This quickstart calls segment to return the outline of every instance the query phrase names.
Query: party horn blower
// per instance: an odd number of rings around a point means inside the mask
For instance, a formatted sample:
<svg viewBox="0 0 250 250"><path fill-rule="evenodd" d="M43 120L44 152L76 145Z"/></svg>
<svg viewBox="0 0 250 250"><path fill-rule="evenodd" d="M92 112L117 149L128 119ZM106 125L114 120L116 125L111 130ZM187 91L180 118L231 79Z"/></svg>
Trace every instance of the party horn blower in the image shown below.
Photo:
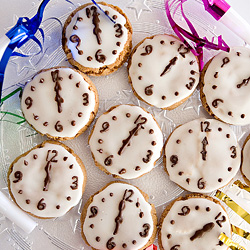
<svg viewBox="0 0 250 250"><path fill-rule="evenodd" d="M234 33L244 40L246 43L250 44L250 24L239 15L225 0L202 0L204 4L205 10L209 12L216 20L222 23L227 27Z"/></svg>
<svg viewBox="0 0 250 250"><path fill-rule="evenodd" d="M24 212L12 202L0 191L0 213L1 213L6 217L16 224L19 227L29 234L30 233L34 230L37 225L38 224L34 221Z"/></svg>

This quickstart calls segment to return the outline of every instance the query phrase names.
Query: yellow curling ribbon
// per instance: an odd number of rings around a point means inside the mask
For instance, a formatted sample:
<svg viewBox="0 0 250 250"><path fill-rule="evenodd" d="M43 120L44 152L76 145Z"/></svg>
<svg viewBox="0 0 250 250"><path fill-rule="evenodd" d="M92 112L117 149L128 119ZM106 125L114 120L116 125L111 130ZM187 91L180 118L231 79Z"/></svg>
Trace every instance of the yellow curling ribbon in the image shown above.
<svg viewBox="0 0 250 250"><path fill-rule="evenodd" d="M229 247L234 250L246 250L245 248L241 246L237 243L234 242L228 237L223 233L221 233L219 237L219 240L223 242L223 243Z"/></svg>
<svg viewBox="0 0 250 250"><path fill-rule="evenodd" d="M231 225L232 232L242 237L243 238L244 238L250 241L250 233L245 231L242 229L234 225Z"/></svg>
<svg viewBox="0 0 250 250"><path fill-rule="evenodd" d="M250 215L242 208L229 197L221 191L217 190L215 196L222 201L236 213L243 219L248 223L250 224Z"/></svg>
<svg viewBox="0 0 250 250"><path fill-rule="evenodd" d="M241 189L242 189L250 193L250 187L249 186L244 184L239 180L235 181L233 184L235 185Z"/></svg>

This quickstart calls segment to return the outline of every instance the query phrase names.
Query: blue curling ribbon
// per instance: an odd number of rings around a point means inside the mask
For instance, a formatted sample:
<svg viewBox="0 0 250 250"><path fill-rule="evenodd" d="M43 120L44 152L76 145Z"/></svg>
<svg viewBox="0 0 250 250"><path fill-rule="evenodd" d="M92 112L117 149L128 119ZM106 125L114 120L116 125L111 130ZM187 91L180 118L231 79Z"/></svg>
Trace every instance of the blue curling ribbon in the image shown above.
<svg viewBox="0 0 250 250"><path fill-rule="evenodd" d="M42 51L42 45L40 41L35 37L35 33L39 30L41 34L44 41L44 34L43 30L39 27L42 21L44 10L46 6L50 0L43 0L43 1L40 5L36 15L32 18L30 19L26 17L23 17L19 18L15 26L10 30L6 33L6 35L10 40L8 46L3 54L2 58L0 62L0 99L1 101L1 96L4 78L4 75L6 67L10 57L13 56L19 56L26 57L26 56L16 52L12 52L16 49L14 48L19 48L24 44L31 39L37 43Z"/></svg>

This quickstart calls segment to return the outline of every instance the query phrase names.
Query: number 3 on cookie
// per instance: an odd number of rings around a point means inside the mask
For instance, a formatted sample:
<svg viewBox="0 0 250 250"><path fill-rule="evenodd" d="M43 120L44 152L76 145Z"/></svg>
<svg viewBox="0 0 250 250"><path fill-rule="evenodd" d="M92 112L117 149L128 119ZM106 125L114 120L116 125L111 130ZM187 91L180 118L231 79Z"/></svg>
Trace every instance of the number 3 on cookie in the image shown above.
<svg viewBox="0 0 250 250"><path fill-rule="evenodd" d="M77 176L73 176L72 179L73 180L75 180L71 183L73 184L70 186L72 190L74 190L78 188L78 177Z"/></svg>

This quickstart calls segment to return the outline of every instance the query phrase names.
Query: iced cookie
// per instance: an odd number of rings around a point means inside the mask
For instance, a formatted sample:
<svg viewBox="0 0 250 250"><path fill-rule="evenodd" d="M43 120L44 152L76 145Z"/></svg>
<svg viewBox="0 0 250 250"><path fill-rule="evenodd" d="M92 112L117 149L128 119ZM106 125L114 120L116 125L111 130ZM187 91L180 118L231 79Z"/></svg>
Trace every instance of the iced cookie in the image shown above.
<svg viewBox="0 0 250 250"><path fill-rule="evenodd" d="M140 107L131 105L121 105L111 108L110 110L99 117L93 129L89 139L89 144L96 164L101 170L118 178L129 179L136 178L152 170L155 164L156 160L160 157L163 145L163 136L160 128L152 115Z"/></svg>
<svg viewBox="0 0 250 250"><path fill-rule="evenodd" d="M46 141L20 156L11 164L8 175L8 183L9 191L13 199L19 207L33 216L41 218L49 218L62 216L80 201L85 188L86 178L86 173L84 165L78 156L68 147L58 142L52 141Z"/></svg>
<svg viewBox="0 0 250 250"><path fill-rule="evenodd" d="M134 49L128 66L129 78L133 91L138 98L156 107L170 110L175 108L187 100L189 96L193 93L199 81L199 67L195 56L181 41L170 35L158 35L146 38L137 45Z"/></svg>
<svg viewBox="0 0 250 250"><path fill-rule="evenodd" d="M132 27L127 17L119 7L104 3L104 2L98 3L101 7L115 23L114 23L92 3L85 4L76 9L68 18L65 23L63 31L62 43L69 62L74 66L83 72L89 75L94 75L96 76L109 74L117 70L127 59L131 51L132 45Z"/></svg>
<svg viewBox="0 0 250 250"><path fill-rule="evenodd" d="M226 185L236 174L239 170L241 159L240 149L235 135L231 129L227 124L218 121L214 119L209 119L201 118L187 123L176 128L167 141L165 148L165 156L166 170L170 177L170 179L186 190L193 192L199 192L204 193L211 192Z"/></svg>
<svg viewBox="0 0 250 250"><path fill-rule="evenodd" d="M250 136L249 134L244 143L244 145L242 151L242 157L241 168L241 172L244 178L244 179L249 186L250 184L250 143L249 138L250 140Z"/></svg>
<svg viewBox="0 0 250 250"><path fill-rule="evenodd" d="M229 248L221 242L218 238L222 232L231 238L231 225L228 216L226 212L219 202L212 198L211 197L193 194L185 197L180 197L165 209L160 220L159 245L161 250L183 250L181 249L204 250L225 250Z"/></svg>
<svg viewBox="0 0 250 250"><path fill-rule="evenodd" d="M23 91L21 103L21 107L26 120L33 128L41 134L53 139L62 140L72 139L78 136L85 131L93 120L97 112L99 104L97 90L89 78L80 72L70 68L58 67L40 71L31 81L27 83Z"/></svg>
<svg viewBox="0 0 250 250"><path fill-rule="evenodd" d="M250 124L250 101L249 97L250 93L250 84L248 84L250 79L249 62L250 64L250 49L242 47L238 47L230 50L230 52L221 52L208 62L204 68L201 77L201 97L202 103L208 113L214 116L215 118L230 124L239 125L243 125Z"/></svg>
<svg viewBox="0 0 250 250"><path fill-rule="evenodd" d="M94 249L118 249L141 250L152 244L156 235L156 227L157 221L156 212L154 206L149 204L147 195L134 186L120 182L114 182L109 184L92 196L90 198L84 207L81 217L82 227L82 235L87 244L89 245Z"/></svg>

